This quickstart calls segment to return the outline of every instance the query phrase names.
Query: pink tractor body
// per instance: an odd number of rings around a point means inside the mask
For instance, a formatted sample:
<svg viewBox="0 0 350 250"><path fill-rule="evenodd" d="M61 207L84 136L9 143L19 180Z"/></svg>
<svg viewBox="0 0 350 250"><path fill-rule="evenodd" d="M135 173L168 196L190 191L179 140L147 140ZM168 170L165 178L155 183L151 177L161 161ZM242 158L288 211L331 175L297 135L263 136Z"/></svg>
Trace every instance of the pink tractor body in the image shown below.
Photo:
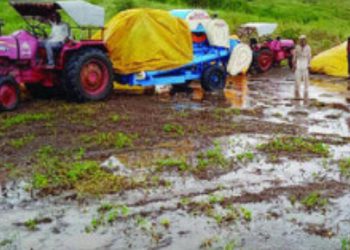
<svg viewBox="0 0 350 250"><path fill-rule="evenodd" d="M262 73L269 71L274 65L280 65L281 61L288 60L288 64L291 69L293 65L293 52L295 45L294 40L276 39L268 41L260 45L252 46L253 51L254 55L253 66L257 72Z"/></svg>
<svg viewBox="0 0 350 250"><path fill-rule="evenodd" d="M85 101L96 101L104 99L111 93L113 85L113 69L110 61L108 57L108 52L102 40L85 40L75 41L73 38L66 41L62 48L55 52L55 68L47 67L47 61L46 50L40 45L46 31L37 25L29 26L30 31L20 30L8 36L0 36L0 110L8 111L15 109L18 105L20 97L19 85L23 84L34 97L45 97L57 91L63 92L69 99L80 102ZM19 3L11 5L24 17L30 16L44 19L48 17L58 10L60 6L54 3Z"/></svg>

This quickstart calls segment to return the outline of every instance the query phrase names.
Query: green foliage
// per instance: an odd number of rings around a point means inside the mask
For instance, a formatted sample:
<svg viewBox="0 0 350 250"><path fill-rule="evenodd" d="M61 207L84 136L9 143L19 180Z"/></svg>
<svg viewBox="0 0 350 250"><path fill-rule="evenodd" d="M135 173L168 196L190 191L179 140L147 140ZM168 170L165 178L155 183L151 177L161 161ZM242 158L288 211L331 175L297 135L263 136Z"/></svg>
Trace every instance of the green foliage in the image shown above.
<svg viewBox="0 0 350 250"><path fill-rule="evenodd" d="M240 162L247 161L253 161L255 156L253 152L244 152L246 153L238 154L237 157L238 161L242 161Z"/></svg>
<svg viewBox="0 0 350 250"><path fill-rule="evenodd" d="M37 230L38 222L36 219L31 219L27 221L24 224L27 229L31 231L33 231Z"/></svg>
<svg viewBox="0 0 350 250"><path fill-rule="evenodd" d="M46 121L51 119L52 117L53 116L49 113L35 113L31 114L25 113L24 114L20 114L13 116L6 118L8 119L3 120L2 124L1 124L3 128L9 128L13 126L39 121Z"/></svg>
<svg viewBox="0 0 350 250"><path fill-rule="evenodd" d="M121 132L117 132L119 133L115 134L115 147L119 149L120 149L132 146L133 142L133 138L130 137L126 134Z"/></svg>
<svg viewBox="0 0 350 250"><path fill-rule="evenodd" d="M174 124L165 124L163 127L163 131L167 133L175 133L181 136L183 136L185 133L184 127L182 125Z"/></svg>
<svg viewBox="0 0 350 250"><path fill-rule="evenodd" d="M330 153L329 150L329 146L325 144L309 138L293 137L281 137L273 140L265 144L258 145L258 149L265 152L274 153L296 153L313 154L324 157L328 157Z"/></svg>
<svg viewBox="0 0 350 250"><path fill-rule="evenodd" d="M31 181L33 189L49 194L59 192L62 190L69 190L73 189L82 194L89 194L96 195L105 193L116 192L131 187L134 183L125 177L117 176L105 171L100 167L98 162L92 161L86 161L80 160L72 161L72 157L68 157L66 162L67 152L61 152L56 150L50 146L45 146L38 150L34 159L33 166L34 170Z"/></svg>
<svg viewBox="0 0 350 250"><path fill-rule="evenodd" d="M343 239L342 238L341 245L341 249L344 250L350 250L350 238L346 239L347 238Z"/></svg>
<svg viewBox="0 0 350 250"><path fill-rule="evenodd" d="M222 151L222 147L217 142L213 148L208 150L207 152L199 154L197 158L198 158L198 166L196 166L200 169L203 169L207 167L209 165L214 165L223 167L227 166L228 162Z"/></svg>
<svg viewBox="0 0 350 250"><path fill-rule="evenodd" d="M339 162L339 168L342 175L346 177L350 177L350 158L346 159L344 159Z"/></svg>
<svg viewBox="0 0 350 250"><path fill-rule="evenodd" d="M31 142L35 139L35 136L32 134L16 139L12 139L9 141L9 145L16 149L20 149L22 148Z"/></svg>
<svg viewBox="0 0 350 250"><path fill-rule="evenodd" d="M310 210L311 209L321 208L325 207L328 203L328 201L326 198L322 198L322 196L317 192L313 192L308 195L301 200L301 204L305 206L306 208Z"/></svg>
<svg viewBox="0 0 350 250"><path fill-rule="evenodd" d="M161 224L164 228L168 229L170 226L170 220L166 218L162 218L160 221L160 226Z"/></svg>
<svg viewBox="0 0 350 250"><path fill-rule="evenodd" d="M214 204L221 203L224 199L225 198L214 195L209 196L209 200L208 198L210 204Z"/></svg>
<svg viewBox="0 0 350 250"><path fill-rule="evenodd" d="M130 147L133 145L133 141L136 137L136 135L128 135L122 132L113 133L111 132L103 132L93 135L85 135L81 137L81 139L84 143L108 147L114 147L118 149L127 148L125 147Z"/></svg>
<svg viewBox="0 0 350 250"><path fill-rule="evenodd" d="M241 210L240 208L243 218L245 219L243 220L250 221L252 220L252 212L249 210L243 207L241 207Z"/></svg>
<svg viewBox="0 0 350 250"><path fill-rule="evenodd" d="M165 167L170 168L175 168L180 171L185 171L189 169L190 167L184 159L166 158L167 159L162 159L157 161L156 163L158 167L157 171L163 171Z"/></svg>

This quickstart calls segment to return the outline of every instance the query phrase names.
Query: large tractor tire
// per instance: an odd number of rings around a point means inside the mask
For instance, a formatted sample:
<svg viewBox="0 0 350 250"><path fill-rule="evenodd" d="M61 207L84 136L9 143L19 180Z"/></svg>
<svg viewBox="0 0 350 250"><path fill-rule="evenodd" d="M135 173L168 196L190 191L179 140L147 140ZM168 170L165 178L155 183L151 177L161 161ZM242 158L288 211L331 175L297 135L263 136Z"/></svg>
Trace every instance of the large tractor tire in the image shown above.
<svg viewBox="0 0 350 250"><path fill-rule="evenodd" d="M268 49L261 49L261 50L254 52L254 58L253 65L255 70L259 73L264 73L270 70L272 67L274 63L274 56L272 51Z"/></svg>
<svg viewBox="0 0 350 250"><path fill-rule="evenodd" d="M105 99L112 93L113 87L113 70L112 65L107 55L101 50L94 48L88 48L90 49L85 49L70 57L64 69L63 86L65 93L69 99L79 102L92 101L99 101Z"/></svg>
<svg viewBox="0 0 350 250"><path fill-rule="evenodd" d="M205 69L202 75L201 81L201 85L204 90L210 92L224 89L226 84L226 72L224 68L216 65L212 65Z"/></svg>
<svg viewBox="0 0 350 250"><path fill-rule="evenodd" d="M20 91L18 83L11 77L0 77L0 110L3 111L10 111L15 110L18 106L20 99Z"/></svg>

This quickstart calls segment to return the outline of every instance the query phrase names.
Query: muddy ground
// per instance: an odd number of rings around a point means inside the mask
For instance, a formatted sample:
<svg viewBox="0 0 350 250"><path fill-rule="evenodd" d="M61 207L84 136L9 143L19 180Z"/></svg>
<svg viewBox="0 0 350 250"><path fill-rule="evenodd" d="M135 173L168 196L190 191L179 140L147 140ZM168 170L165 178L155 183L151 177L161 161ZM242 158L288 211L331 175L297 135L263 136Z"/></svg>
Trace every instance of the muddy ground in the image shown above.
<svg viewBox="0 0 350 250"><path fill-rule="evenodd" d="M106 103L72 104L60 99L48 100L25 100L17 112L0 114L0 180L1 186L0 209L0 249L260 249L350 249L350 106L346 101L347 81L313 75L309 102L293 99L293 75L286 69L276 69L265 75L231 79L224 93L204 94L194 82L191 91L167 95L115 93Z"/></svg>

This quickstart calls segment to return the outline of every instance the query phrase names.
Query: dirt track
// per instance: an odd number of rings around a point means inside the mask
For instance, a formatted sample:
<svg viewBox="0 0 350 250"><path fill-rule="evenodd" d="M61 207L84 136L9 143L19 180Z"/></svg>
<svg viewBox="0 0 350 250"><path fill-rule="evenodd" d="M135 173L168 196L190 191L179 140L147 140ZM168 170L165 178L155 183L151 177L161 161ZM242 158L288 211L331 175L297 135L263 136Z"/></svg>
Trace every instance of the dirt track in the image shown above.
<svg viewBox="0 0 350 250"><path fill-rule="evenodd" d="M194 83L193 94L179 93L174 96L138 95L114 94L108 102L79 105L67 103L63 100L25 101L16 113L0 114L1 183L2 193L0 201L0 242L6 247L20 247L28 249L196 249L200 247L211 249L234 246L238 249L341 249L342 242L350 244L349 180L339 168L340 162L350 157L349 106L345 100L346 82L317 76L313 77L309 103L292 99L293 87L293 75L286 69L277 69L267 75L235 80L223 93L204 95ZM124 184L117 189L106 180L98 191L93 185L83 185L90 180L82 179L73 184L62 184L52 187L34 188L33 178L49 160L40 158L47 144L56 154L45 155L65 162L90 161L101 163L113 155L121 161L123 169L112 169L114 175L126 176ZM298 138L287 149L271 147L271 140L285 138ZM258 148L265 144L272 148Z"/></svg>

